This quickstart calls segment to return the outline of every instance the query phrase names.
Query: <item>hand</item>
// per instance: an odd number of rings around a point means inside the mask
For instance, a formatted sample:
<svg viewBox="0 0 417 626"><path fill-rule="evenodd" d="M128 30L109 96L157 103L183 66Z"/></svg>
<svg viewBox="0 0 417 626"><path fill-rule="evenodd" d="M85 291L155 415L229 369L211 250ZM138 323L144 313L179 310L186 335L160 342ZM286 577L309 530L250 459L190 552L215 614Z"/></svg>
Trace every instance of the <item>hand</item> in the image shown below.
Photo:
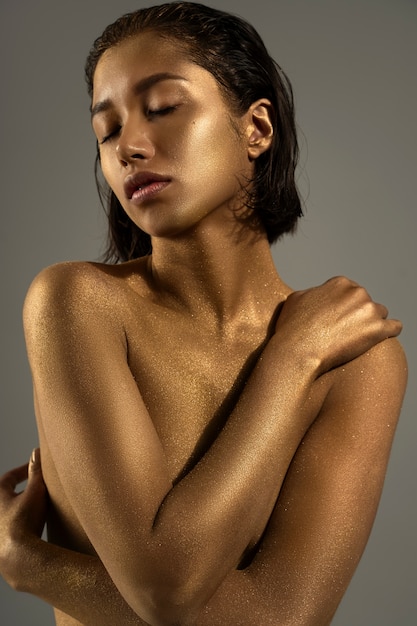
<svg viewBox="0 0 417 626"><path fill-rule="evenodd" d="M396 336L401 332L402 326L398 320L387 319L388 312L385 306L373 302L366 290L354 282L344 277L334 277L318 287L292 293L287 299L281 309L276 326L276 333L290 346L292 351L297 350L308 363L311 358L318 376L359 356L386 338Z"/></svg>
<svg viewBox="0 0 417 626"><path fill-rule="evenodd" d="M8 472L0 478L0 573L11 586L18 588L19 563L21 562L23 548L27 539L40 538L45 524L48 499L47 490L43 480L40 459L40 452L37 448L33 453L29 464L12 470ZM27 478L27 485L23 492L17 493L15 488Z"/></svg>

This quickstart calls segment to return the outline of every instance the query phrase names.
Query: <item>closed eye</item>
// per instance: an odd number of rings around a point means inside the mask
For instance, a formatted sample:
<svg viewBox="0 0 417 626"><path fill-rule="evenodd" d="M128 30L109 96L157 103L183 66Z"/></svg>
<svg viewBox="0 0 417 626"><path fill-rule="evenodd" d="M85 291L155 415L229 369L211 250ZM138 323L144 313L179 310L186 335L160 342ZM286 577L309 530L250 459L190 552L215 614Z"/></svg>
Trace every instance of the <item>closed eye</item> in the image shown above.
<svg viewBox="0 0 417 626"><path fill-rule="evenodd" d="M109 133L103 137L103 139L98 143L101 145L105 143L116 136L119 132L121 127L119 125L118 127L114 129Z"/></svg>
<svg viewBox="0 0 417 626"><path fill-rule="evenodd" d="M146 114L147 118L151 120L158 117L162 117L168 115L173 112L178 108L178 105L173 105L171 106L165 107L157 109L147 109ZM99 143L100 146L104 144L115 137L121 130L121 126L116 126L112 131L105 135Z"/></svg>
<svg viewBox="0 0 417 626"><path fill-rule="evenodd" d="M172 105L174 106L170 106L157 109L147 109L147 117L151 119L157 117L161 117L169 114L173 112L177 109L177 105Z"/></svg>

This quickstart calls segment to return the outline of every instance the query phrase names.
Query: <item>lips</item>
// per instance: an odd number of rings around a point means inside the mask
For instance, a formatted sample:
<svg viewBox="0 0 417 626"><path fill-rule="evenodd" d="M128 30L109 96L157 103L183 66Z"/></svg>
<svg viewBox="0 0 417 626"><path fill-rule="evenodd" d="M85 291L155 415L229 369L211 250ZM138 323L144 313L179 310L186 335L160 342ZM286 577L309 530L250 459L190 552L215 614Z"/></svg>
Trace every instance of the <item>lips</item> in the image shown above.
<svg viewBox="0 0 417 626"><path fill-rule="evenodd" d="M130 200L134 197L143 196L147 195L146 191L150 192L152 191L156 192L164 188L170 181L169 177L150 172L139 172L134 174L127 176L124 182L124 191L126 198Z"/></svg>

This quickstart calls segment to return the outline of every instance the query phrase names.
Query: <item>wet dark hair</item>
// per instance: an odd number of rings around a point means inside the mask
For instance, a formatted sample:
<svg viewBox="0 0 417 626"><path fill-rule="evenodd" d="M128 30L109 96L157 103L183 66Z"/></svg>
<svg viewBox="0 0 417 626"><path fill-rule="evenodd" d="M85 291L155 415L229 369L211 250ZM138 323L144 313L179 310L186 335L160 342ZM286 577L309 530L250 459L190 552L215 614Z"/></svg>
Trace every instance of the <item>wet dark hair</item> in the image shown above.
<svg viewBox="0 0 417 626"><path fill-rule="evenodd" d="M264 228L270 243L275 242L282 234L294 231L298 218L302 216L301 204L295 182L295 170L298 159L298 148L294 116L293 94L290 82L283 71L271 57L256 30L242 18L204 5L191 2L173 2L143 9L124 15L106 28L101 36L94 42L86 62L85 73L89 94L92 98L94 73L99 59L105 51L129 38L146 31L152 31L164 38L177 41L184 49L189 59L208 71L214 76L235 113L242 114L248 110L252 103L261 98L268 98L272 104L273 142L269 150L259 156L255 161L254 179L247 193L246 204L250 212ZM149 254L151 250L151 237L137 227L128 217L113 192L103 180L99 180L100 168L100 157L97 149L96 166L96 178L101 201L108 215L109 227L108 245L104 257L105 261L114 262L125 261Z"/></svg>

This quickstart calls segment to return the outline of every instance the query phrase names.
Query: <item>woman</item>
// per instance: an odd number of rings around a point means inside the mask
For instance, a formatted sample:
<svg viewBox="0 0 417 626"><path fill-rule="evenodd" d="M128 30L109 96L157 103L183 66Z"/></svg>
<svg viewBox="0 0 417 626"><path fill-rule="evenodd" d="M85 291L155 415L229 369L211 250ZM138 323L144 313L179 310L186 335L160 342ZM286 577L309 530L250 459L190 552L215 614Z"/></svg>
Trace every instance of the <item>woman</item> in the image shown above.
<svg viewBox="0 0 417 626"><path fill-rule="evenodd" d="M405 358L395 337L402 327L358 285L341 277L303 292L293 292L276 273L269 244L294 228L301 211L294 181L297 152L290 86L251 27L239 19L201 5L180 2L142 10L119 19L95 42L86 65L99 164L109 189L110 242L107 261L123 261L114 265L83 263L63 264L46 269L35 279L25 302L25 331L34 384L43 473L50 498L47 544L40 539L47 508L38 452L30 462L28 487L18 496L13 489L26 477L26 466L3 477L0 492L0 568L12 586L37 595L56 607L56 624L328 625L363 552L375 515L406 380Z"/></svg>

